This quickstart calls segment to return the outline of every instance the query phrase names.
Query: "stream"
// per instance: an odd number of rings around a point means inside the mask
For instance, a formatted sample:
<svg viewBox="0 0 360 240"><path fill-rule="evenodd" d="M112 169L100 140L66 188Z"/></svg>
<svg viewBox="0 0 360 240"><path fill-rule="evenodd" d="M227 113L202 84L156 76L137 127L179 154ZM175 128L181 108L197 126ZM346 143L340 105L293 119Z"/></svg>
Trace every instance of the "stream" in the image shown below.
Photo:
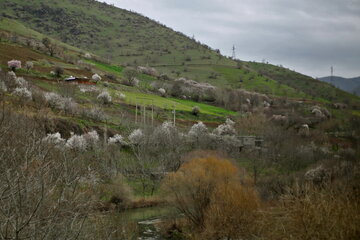
<svg viewBox="0 0 360 240"><path fill-rule="evenodd" d="M170 214L174 211L168 207L150 207L148 208L144 208L128 210L123 212L125 217L128 221L133 221L137 222L139 231L139 235L138 240L154 240L163 239L160 235L159 230L156 226L157 223L159 223Z"/></svg>

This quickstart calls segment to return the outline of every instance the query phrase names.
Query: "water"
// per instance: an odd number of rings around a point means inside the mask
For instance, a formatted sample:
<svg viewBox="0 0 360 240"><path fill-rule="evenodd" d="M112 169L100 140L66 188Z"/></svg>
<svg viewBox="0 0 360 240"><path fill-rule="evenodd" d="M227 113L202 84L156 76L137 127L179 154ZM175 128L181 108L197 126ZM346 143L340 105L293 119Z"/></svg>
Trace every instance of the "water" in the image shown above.
<svg viewBox="0 0 360 240"><path fill-rule="evenodd" d="M151 207L149 208L144 208L128 210L123 213L125 217L128 221L134 221L138 223L139 235L138 240L156 240L163 239L160 234L160 230L157 226L157 224L164 220L168 216L174 211L170 208L166 207Z"/></svg>

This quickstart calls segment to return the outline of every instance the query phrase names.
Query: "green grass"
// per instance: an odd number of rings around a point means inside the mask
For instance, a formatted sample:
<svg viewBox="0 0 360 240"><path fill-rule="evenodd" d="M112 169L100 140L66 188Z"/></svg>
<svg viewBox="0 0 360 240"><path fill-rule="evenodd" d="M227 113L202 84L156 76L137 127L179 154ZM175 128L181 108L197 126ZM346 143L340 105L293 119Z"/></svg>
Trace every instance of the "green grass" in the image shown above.
<svg viewBox="0 0 360 240"><path fill-rule="evenodd" d="M160 108L170 110L174 109L174 106L177 111L182 111L191 112L193 107L198 106L202 114L205 114L217 116L222 116L222 117L230 115L234 115L237 113L221 108L201 103L199 103L187 100L183 100L172 98L165 98L157 95L141 93L138 92L120 91L126 95L126 100L125 100L128 104L135 105L137 101L138 105L149 105L147 106L153 105Z"/></svg>
<svg viewBox="0 0 360 240"><path fill-rule="evenodd" d="M97 68L101 70L115 75L119 77L123 76L121 74L124 68L120 66L112 65L104 63L102 63L92 60L83 60L86 62L92 64Z"/></svg>

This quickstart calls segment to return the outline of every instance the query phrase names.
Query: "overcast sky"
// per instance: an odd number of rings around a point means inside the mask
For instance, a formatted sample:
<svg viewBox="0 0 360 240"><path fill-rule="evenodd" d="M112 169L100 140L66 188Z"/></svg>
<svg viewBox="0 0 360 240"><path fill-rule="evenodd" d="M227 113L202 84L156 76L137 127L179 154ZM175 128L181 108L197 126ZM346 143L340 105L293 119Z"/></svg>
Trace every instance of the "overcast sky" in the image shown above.
<svg viewBox="0 0 360 240"><path fill-rule="evenodd" d="M194 36L198 40L216 49L220 49L223 54L231 56L231 49L234 44L236 48L236 57L242 60L259 61L265 60L274 64L281 64L287 67L314 77L318 77L330 75L330 66L334 66L334 74L338 76L351 77L360 76L360 0L104 0L118 7L141 13L189 36Z"/></svg>

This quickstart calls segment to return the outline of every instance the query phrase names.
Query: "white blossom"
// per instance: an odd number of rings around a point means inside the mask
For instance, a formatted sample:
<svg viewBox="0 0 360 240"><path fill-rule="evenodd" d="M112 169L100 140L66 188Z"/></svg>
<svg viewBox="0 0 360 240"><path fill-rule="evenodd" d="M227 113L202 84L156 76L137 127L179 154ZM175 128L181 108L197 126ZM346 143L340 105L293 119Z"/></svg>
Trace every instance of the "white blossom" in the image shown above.
<svg viewBox="0 0 360 240"><path fill-rule="evenodd" d="M92 76L92 80L96 82L102 81L101 80L102 78L97 74L95 74Z"/></svg>
<svg viewBox="0 0 360 240"><path fill-rule="evenodd" d="M196 124L194 124L191 128L188 133L188 136L191 138L197 138L201 136L203 136L208 134L208 129L204 123L200 121Z"/></svg>
<svg viewBox="0 0 360 240"><path fill-rule="evenodd" d="M47 136L42 139L42 141L47 143L57 145L61 145L65 143L65 139L62 138L60 133L58 131L57 133L51 134L52 133L47 134Z"/></svg>
<svg viewBox="0 0 360 240"><path fill-rule="evenodd" d="M14 95L18 96L27 100L31 100L32 98L32 93L26 88L15 88L15 90L13 92Z"/></svg>
<svg viewBox="0 0 360 240"><path fill-rule="evenodd" d="M166 92L167 91L163 88L159 88L158 91L162 96L165 96Z"/></svg>
<svg viewBox="0 0 360 240"><path fill-rule="evenodd" d="M112 99L110 95L107 91L104 91L98 95L97 98L100 101L104 104L108 104L112 102Z"/></svg>
<svg viewBox="0 0 360 240"><path fill-rule="evenodd" d="M127 145L127 144L124 139L123 136L122 136L118 134L114 135L114 136L109 138L108 140L108 144L110 145L114 144L118 144L123 146Z"/></svg>
<svg viewBox="0 0 360 240"><path fill-rule="evenodd" d="M15 78L15 85L20 88L28 88L28 84L29 85L27 81L23 78L21 77L17 77L19 78Z"/></svg>
<svg viewBox="0 0 360 240"><path fill-rule="evenodd" d="M93 131L87 133L83 135L84 139L85 139L88 146L96 146L96 144L97 144L99 140L99 136L97 132L98 131L93 130Z"/></svg>
<svg viewBox="0 0 360 240"><path fill-rule="evenodd" d="M138 145L142 140L144 136L144 135L141 129L137 129L135 130L130 134L128 138L129 138L130 143L134 145Z"/></svg>
<svg viewBox="0 0 360 240"><path fill-rule="evenodd" d="M214 134L221 136L228 135L235 135L236 133L236 129L235 131L234 124L235 124L231 119L227 119L225 123L220 125L214 130Z"/></svg>
<svg viewBox="0 0 360 240"><path fill-rule="evenodd" d="M76 135L72 134L72 135L67 141L65 146L70 149L80 151L85 151L87 147L87 142L83 135Z"/></svg>

